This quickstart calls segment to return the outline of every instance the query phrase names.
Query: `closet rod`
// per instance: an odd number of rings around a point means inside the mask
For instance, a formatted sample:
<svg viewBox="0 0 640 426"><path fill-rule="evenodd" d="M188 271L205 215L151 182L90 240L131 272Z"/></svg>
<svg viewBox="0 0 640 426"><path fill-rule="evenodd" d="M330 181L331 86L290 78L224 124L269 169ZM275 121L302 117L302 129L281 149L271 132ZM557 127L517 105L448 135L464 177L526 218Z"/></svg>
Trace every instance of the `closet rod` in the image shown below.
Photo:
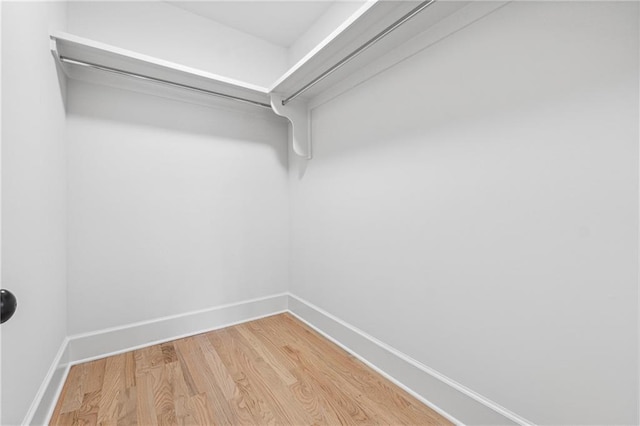
<svg viewBox="0 0 640 426"><path fill-rule="evenodd" d="M380 40L435 2L437 0L425 0L416 7L393 23L387 27L365 43L338 62L307 84L282 101L282 105L285 105L299 96L354 58Z"/></svg>
<svg viewBox="0 0 640 426"><path fill-rule="evenodd" d="M121 70L102 65L76 60L67 57L61 56L59 58L61 62L82 66L112 73L129 77L133 77L141 80L154 82L206 94L224 98L261 107L271 109L271 105L264 103L226 94L195 87L158 78Z"/></svg>

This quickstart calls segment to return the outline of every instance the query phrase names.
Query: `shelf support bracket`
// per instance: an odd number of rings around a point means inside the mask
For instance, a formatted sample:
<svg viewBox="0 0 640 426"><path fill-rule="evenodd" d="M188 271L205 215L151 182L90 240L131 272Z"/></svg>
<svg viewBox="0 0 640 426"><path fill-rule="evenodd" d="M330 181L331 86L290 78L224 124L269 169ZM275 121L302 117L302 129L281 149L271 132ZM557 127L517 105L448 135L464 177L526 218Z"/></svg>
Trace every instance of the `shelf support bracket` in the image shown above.
<svg viewBox="0 0 640 426"><path fill-rule="evenodd" d="M310 111L307 103L301 100L292 101L283 106L282 102L284 98L275 94L271 94L271 105L274 112L278 115L287 118L291 124L291 128L293 151L298 155L308 160L312 158L311 141L311 128Z"/></svg>

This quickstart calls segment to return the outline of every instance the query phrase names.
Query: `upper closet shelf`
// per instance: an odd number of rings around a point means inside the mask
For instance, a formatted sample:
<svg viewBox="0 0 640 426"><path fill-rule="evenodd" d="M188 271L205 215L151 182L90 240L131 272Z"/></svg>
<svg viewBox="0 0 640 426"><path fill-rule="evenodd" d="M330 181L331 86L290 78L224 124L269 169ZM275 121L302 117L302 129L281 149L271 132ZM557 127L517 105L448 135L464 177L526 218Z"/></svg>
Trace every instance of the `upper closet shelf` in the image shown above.
<svg viewBox="0 0 640 426"><path fill-rule="evenodd" d="M130 89L138 89L146 92L150 90L160 90L175 96L185 91L216 96L241 101L270 109L270 100L268 89L171 62L69 34L57 32L51 35L51 51L64 73L70 78L93 82L97 81Z"/></svg>
<svg viewBox="0 0 640 426"><path fill-rule="evenodd" d="M367 2L280 78L269 88L265 88L80 37L60 32L51 35L51 50L60 67L68 77L191 101L202 100L203 95L213 95L273 110L277 114L285 117L292 123L293 151L307 159L311 158L310 115L309 105L310 101L342 82L349 86L373 75L369 66L393 51L394 61L401 60L397 47L423 33L432 31L431 43L470 23L488 9L481 2L436 0L414 1L384 1L372 0ZM470 4L476 4L478 11L471 13L467 10L455 13Z"/></svg>
<svg viewBox="0 0 640 426"><path fill-rule="evenodd" d="M431 28L437 23L470 3L470 1L449 1L445 0L405 1L370 1L365 4L273 84L269 91L281 95L285 103L297 98L309 100L322 93L347 77L360 72L368 65L417 35Z"/></svg>

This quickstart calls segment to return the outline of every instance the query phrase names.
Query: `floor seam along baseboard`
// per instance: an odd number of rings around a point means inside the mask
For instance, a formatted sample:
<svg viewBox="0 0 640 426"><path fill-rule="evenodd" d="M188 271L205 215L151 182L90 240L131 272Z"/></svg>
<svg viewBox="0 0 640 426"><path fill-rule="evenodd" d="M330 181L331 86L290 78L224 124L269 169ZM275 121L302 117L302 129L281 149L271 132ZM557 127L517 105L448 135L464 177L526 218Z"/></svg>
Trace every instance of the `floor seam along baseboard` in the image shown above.
<svg viewBox="0 0 640 426"><path fill-rule="evenodd" d="M485 424L513 424L525 426L531 426L535 424L441 373L423 364L404 353L372 336L360 329L296 295L289 293L290 301L287 309L299 319L345 350L353 355L427 405L457 424L465 424L464 420L456 412L464 412L465 408L450 408L433 400L433 396L426 397L429 392L421 392L407 383L391 371L389 367L390 363L376 362L370 354L363 353L362 346L351 342L347 343L343 331L341 337L337 337L332 331L339 331L338 329L328 330L311 321L309 317L296 311L292 300L303 305L328 321L333 322L364 341L377 350L385 353L394 358L396 364L404 364L403 368L411 368L415 371L410 374L414 375L418 372L430 377L450 388L467 399L502 418L501 422L497 419L489 423L485 422L479 422ZM477 423L472 419L465 422L470 424Z"/></svg>
<svg viewBox="0 0 640 426"><path fill-rule="evenodd" d="M63 342L22 424L34 424L48 423L60 394L69 369L74 365L122 353L243 323L286 312L291 314L407 392L457 425L478 423L474 417L486 419L480 423L505 424L534 425L525 419L379 340L336 316L289 292L276 294L189 312L66 337Z"/></svg>

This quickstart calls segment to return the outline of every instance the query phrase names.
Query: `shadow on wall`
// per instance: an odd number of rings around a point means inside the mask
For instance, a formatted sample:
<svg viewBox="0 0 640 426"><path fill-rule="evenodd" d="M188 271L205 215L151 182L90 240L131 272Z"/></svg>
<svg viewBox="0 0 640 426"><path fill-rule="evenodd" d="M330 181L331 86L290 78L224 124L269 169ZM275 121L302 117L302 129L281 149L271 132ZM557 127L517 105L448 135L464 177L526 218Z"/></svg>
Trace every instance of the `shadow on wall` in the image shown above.
<svg viewBox="0 0 640 426"><path fill-rule="evenodd" d="M251 143L262 144L271 148L279 163L283 168L287 169L287 121L268 110L227 100L201 96L195 97L183 96L184 101L73 80L69 80L67 90L67 114L81 116L89 118L163 129L173 132L192 134L211 138L211 144L221 139L238 141L240 143Z"/></svg>

